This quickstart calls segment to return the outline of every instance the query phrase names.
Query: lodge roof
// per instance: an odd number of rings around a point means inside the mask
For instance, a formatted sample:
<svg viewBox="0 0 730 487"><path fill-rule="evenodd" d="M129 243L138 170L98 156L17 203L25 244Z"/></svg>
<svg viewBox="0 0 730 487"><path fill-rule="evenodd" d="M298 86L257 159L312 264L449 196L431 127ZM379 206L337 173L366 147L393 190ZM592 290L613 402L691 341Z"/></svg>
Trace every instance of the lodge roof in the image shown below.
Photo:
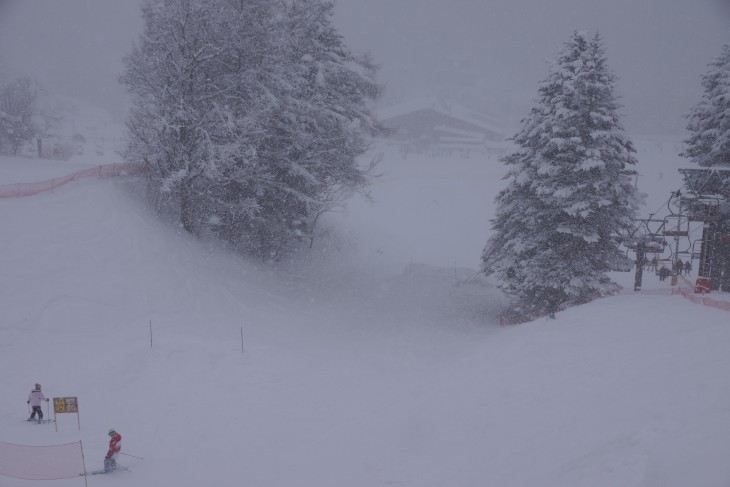
<svg viewBox="0 0 730 487"><path fill-rule="evenodd" d="M387 124L388 121L420 112L433 112L469 124L486 132L490 132L494 134L503 134L504 130L501 123L497 120L489 116L439 98L421 98L389 106L378 110L378 115L381 121Z"/></svg>

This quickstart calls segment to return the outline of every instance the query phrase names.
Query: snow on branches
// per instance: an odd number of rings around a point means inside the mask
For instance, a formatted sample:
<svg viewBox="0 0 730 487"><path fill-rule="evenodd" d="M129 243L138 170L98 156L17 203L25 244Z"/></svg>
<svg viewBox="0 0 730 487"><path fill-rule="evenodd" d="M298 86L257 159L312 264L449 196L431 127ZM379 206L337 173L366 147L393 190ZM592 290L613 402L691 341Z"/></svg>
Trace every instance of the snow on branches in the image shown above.
<svg viewBox="0 0 730 487"><path fill-rule="evenodd" d="M146 0L142 8L146 28L132 52L125 58L126 69L121 79L133 96L134 107L128 122L130 142L125 155L128 160L145 161L151 185L178 208L182 226L193 235L209 230L246 253L276 260L296 241L312 235L318 217L368 185L371 166L361 167L356 159L367 150L370 137L383 131L370 109L383 88L375 82L376 66L367 58L351 53L331 22L334 4L321 0L295 0L291 2L271 2L267 0Z"/></svg>
<svg viewBox="0 0 730 487"><path fill-rule="evenodd" d="M496 216L492 222L493 234L482 253L482 271L497 276L502 290L515 298L515 312L527 317L553 313L570 302L582 302L617 291L617 286L606 275L615 263L625 260L613 236L632 225L640 200L631 180L636 162L633 145L624 135L619 119L619 105L614 90L614 76L608 67L600 37L574 32L545 81L540 86L536 105L522 122L522 128L513 138L519 149L502 159L508 165L507 186L496 198Z"/></svg>
<svg viewBox="0 0 730 487"><path fill-rule="evenodd" d="M702 78L702 84L704 91L702 98L686 117L688 121L687 129L690 133L689 138L685 140L686 148L680 155L688 158L693 162L701 166L730 166L730 44L725 44L723 48L721 54L709 64L709 68Z"/></svg>

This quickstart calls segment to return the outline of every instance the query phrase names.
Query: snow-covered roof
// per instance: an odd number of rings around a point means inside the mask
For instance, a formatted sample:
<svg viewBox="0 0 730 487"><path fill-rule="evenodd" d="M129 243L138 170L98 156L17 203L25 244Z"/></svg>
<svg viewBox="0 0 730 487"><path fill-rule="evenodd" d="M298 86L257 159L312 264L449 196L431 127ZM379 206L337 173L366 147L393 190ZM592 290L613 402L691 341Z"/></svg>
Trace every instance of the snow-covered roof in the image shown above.
<svg viewBox="0 0 730 487"><path fill-rule="evenodd" d="M381 108L377 112L379 119L384 121L412 113L424 110L429 110L464 121L494 133L501 134L504 132L503 124L498 120L487 115L464 107L452 102L439 98L420 98Z"/></svg>

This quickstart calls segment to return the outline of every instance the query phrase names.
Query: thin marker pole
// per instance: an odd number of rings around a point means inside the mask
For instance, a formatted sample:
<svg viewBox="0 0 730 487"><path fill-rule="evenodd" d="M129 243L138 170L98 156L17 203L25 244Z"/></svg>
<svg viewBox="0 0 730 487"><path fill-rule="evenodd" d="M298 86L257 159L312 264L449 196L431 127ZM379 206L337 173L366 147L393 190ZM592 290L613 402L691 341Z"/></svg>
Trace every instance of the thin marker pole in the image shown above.
<svg viewBox="0 0 730 487"><path fill-rule="evenodd" d="M137 456L133 455L127 453L119 452L122 456L123 455L135 458L142 460L145 458Z"/></svg>
<svg viewBox="0 0 730 487"><path fill-rule="evenodd" d="M152 348L153 341L152 332L152 323L150 319L149 323L150 339L150 348Z"/></svg>
<svg viewBox="0 0 730 487"><path fill-rule="evenodd" d="M244 352L244 347L243 332L243 328L242 325L240 329L241 339L241 347L242 355Z"/></svg>
<svg viewBox="0 0 730 487"><path fill-rule="evenodd" d="M84 471L84 474L85 486L88 486L88 475L86 475L87 471L85 464L85 458L83 450L83 445L81 440L78 442L80 443L80 447L82 459L82 463Z"/></svg>

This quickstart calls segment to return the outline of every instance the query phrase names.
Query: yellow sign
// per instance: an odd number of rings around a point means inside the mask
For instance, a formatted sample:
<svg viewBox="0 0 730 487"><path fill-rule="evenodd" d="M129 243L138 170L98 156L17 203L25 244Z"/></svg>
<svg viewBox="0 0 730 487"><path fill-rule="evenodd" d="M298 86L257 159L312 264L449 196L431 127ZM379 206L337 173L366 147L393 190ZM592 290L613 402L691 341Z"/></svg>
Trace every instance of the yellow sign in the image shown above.
<svg viewBox="0 0 730 487"><path fill-rule="evenodd" d="M78 413L78 404L77 397L62 397L60 398L53 398L54 409L54 413Z"/></svg>

